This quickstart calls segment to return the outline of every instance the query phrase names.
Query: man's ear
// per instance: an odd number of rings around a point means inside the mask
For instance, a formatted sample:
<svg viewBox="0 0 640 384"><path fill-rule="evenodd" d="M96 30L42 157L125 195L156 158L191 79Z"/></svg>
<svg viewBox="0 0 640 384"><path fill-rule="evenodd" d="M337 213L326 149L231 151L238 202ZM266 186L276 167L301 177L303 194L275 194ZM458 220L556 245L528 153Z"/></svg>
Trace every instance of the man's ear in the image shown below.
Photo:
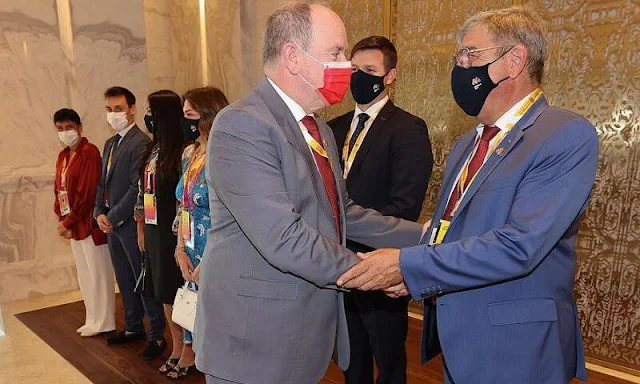
<svg viewBox="0 0 640 384"><path fill-rule="evenodd" d="M292 75L297 75L301 71L302 67L303 57L302 59L303 54L296 44L289 42L283 46L280 54L283 61L285 65L289 71Z"/></svg>

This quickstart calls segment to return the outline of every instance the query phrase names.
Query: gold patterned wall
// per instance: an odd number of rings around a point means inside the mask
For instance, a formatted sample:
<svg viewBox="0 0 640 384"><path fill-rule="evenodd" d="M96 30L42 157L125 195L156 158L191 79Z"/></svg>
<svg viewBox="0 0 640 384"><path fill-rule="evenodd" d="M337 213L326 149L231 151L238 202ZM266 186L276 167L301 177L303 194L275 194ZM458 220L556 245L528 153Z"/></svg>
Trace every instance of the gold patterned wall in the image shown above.
<svg viewBox="0 0 640 384"><path fill-rule="evenodd" d="M583 115L596 125L600 140L600 163L590 207L583 221L577 243L578 261L575 292L587 355L590 359L640 371L640 64L640 50L636 47L640 37L640 2L636 0L579 1L575 0L458 1L418 0L367 1L367 6L377 10L384 5L389 8L373 13L349 10L343 5L351 3L335 0L332 7L343 16L352 44L356 41L352 37L379 33L385 11L391 14L390 37L399 51L399 77L393 94L395 103L426 120L429 128L434 154L434 170L420 220L426 220L434 210L446 159L453 142L475 124L474 120L464 115L452 99L450 88L451 56L456 47L456 30L467 17L479 11L515 5L528 5L538 10L549 23L550 54L544 88L552 105L572 110ZM352 102L341 108L349 109Z"/></svg>

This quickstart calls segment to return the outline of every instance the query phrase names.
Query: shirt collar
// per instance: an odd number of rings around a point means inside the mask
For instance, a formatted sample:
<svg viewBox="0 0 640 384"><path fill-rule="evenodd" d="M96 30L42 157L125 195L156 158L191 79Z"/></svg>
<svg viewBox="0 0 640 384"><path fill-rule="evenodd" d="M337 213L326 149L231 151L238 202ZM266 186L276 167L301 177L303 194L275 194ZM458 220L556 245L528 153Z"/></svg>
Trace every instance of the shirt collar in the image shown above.
<svg viewBox="0 0 640 384"><path fill-rule="evenodd" d="M516 117L516 113L526 102L529 97L535 92L535 90L527 95L515 104L496 121L495 126L505 133L509 132L512 127L518 122L521 117ZM479 124L476 129L480 134L485 126L484 124Z"/></svg>
<svg viewBox="0 0 640 384"><path fill-rule="evenodd" d="M291 98L274 83L271 79L267 78L269 82L273 87L276 92L282 99L285 103L291 112L296 122L300 122L307 114L301 106Z"/></svg>
<svg viewBox="0 0 640 384"><path fill-rule="evenodd" d="M359 104L356 104L354 116L354 118L361 114L362 113L366 113L370 116L376 115L386 104L389 99L389 95L385 96L385 97L369 107L366 111L362 111L358 105Z"/></svg>
<svg viewBox="0 0 640 384"><path fill-rule="evenodd" d="M128 126L128 127L117 133L121 138L124 138L129 131L134 127L135 123L132 124Z"/></svg>

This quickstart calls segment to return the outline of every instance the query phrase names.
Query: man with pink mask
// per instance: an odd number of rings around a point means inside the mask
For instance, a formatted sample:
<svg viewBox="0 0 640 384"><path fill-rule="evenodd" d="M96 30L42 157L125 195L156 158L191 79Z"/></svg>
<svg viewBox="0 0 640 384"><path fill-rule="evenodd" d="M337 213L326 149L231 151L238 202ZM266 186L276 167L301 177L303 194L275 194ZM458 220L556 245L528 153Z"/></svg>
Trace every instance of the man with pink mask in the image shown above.
<svg viewBox="0 0 640 384"><path fill-rule="evenodd" d="M321 5L294 4L281 7L267 20L263 51L265 78L255 91L222 111L214 122L207 150L207 175L212 223L201 267L194 345L197 368L207 374L207 383L285 384L316 383L322 378L333 354L341 370L348 368L350 353L343 294L334 284L340 275L358 262L359 258L344 246L347 237L375 248L397 244L417 244L421 236L423 225L384 216L356 205L348 198L340 166L338 153L330 128L313 114L325 106L339 102L349 87L352 69L345 57L347 42L344 24L335 13Z"/></svg>

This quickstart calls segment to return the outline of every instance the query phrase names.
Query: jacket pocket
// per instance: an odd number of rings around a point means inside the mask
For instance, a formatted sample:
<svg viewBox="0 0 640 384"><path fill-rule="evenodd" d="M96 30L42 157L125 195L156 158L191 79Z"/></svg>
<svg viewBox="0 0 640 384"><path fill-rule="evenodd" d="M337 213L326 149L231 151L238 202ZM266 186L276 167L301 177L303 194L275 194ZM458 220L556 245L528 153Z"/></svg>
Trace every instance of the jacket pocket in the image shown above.
<svg viewBox="0 0 640 384"><path fill-rule="evenodd" d="M244 276L240 276L240 286L238 289L238 295L241 296L269 299L294 300L297 298L297 285L292 283L285 283L276 281L262 280Z"/></svg>
<svg viewBox="0 0 640 384"><path fill-rule="evenodd" d="M557 321L557 311L555 303L553 299L543 298L536 298L534 299L525 299L521 300L500 302L488 304L488 313L491 325L497 326L536 322L552 322Z"/></svg>

